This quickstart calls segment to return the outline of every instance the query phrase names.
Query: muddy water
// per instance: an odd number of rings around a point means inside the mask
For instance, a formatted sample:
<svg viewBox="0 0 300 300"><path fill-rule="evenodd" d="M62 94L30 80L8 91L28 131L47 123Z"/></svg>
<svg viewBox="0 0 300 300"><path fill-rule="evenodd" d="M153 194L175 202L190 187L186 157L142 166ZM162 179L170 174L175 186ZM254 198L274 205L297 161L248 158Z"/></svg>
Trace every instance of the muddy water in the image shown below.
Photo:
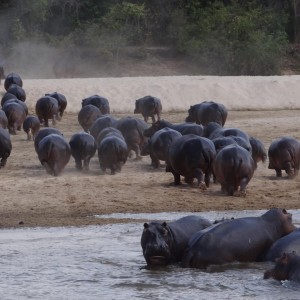
<svg viewBox="0 0 300 300"><path fill-rule="evenodd" d="M8 229L0 231L0 291L1 299L150 299L286 299L299 299L300 286L287 282L277 282L273 280L262 280L263 272L273 265L269 263L232 264L227 266L213 267L206 272L192 269L183 269L178 266L171 266L161 269L149 270L145 268L145 264L140 245L143 219L152 220L173 220L188 214L169 213L163 214L116 215L116 217L131 218L133 223L99 226L60 228ZM264 212L254 211L220 213L212 212L201 215L212 220L224 217L257 216ZM293 211L294 222L300 225L300 211ZM114 217L111 215L98 217Z"/></svg>

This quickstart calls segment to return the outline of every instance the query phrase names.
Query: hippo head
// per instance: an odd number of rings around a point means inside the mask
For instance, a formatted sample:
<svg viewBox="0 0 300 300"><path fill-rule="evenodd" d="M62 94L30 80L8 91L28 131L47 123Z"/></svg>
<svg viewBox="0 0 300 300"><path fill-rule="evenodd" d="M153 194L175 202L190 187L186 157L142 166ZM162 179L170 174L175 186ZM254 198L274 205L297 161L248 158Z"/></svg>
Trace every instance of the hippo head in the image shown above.
<svg viewBox="0 0 300 300"><path fill-rule="evenodd" d="M141 239L141 245L143 250L143 254L148 265L155 266L165 265L170 263L171 257L171 246L172 242L171 238L171 234L166 222L161 223L152 222L150 223L144 223L144 228L143 233Z"/></svg>
<svg viewBox="0 0 300 300"><path fill-rule="evenodd" d="M158 131L164 128L172 126L172 124L164 120L159 120L154 123L148 128L145 130L144 131L144 136L148 137L152 137L153 134Z"/></svg>
<svg viewBox="0 0 300 300"><path fill-rule="evenodd" d="M137 114L141 112L140 109L140 101L139 100L141 99L135 101L135 105L134 114Z"/></svg>
<svg viewBox="0 0 300 300"><path fill-rule="evenodd" d="M203 137L210 138L211 135L218 130L221 130L222 128L223 127L219 124L215 122L209 122L208 124L204 126Z"/></svg>
<svg viewBox="0 0 300 300"><path fill-rule="evenodd" d="M185 120L185 122L195 122L194 113L194 107L192 106L190 106L190 109L188 111L188 115Z"/></svg>

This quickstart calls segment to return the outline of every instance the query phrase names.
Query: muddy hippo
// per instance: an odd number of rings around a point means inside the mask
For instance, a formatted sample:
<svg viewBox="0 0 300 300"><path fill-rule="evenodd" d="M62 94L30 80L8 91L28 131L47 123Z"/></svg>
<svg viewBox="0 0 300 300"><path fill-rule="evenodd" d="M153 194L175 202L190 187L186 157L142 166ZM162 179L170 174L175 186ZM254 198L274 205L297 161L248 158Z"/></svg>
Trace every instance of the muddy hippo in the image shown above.
<svg viewBox="0 0 300 300"><path fill-rule="evenodd" d="M268 169L275 169L277 178L282 176L282 170L284 170L288 176L288 178L292 178L298 175L300 163L300 142L292 137L283 137L272 141L272 142L268 150L269 164Z"/></svg>
<svg viewBox="0 0 300 300"><path fill-rule="evenodd" d="M145 122L148 122L148 118L151 117L152 119L152 123L155 123L155 115L157 115L157 119L159 122L161 116L162 108L161 100L159 98L151 96L146 96L144 97L139 99L135 101L135 105L134 114L142 114L143 117Z"/></svg>
<svg viewBox="0 0 300 300"><path fill-rule="evenodd" d="M41 124L44 124L45 128L49 126L48 120L52 118L52 125L55 126L56 124L56 120L60 120L59 111L59 107L58 102L55 98L48 96L43 96L37 100L35 107L35 112L39 119Z"/></svg>
<svg viewBox="0 0 300 300"><path fill-rule="evenodd" d="M1 100L1 106L3 106L6 101L13 99L17 99L18 98L14 95L10 93L8 93L6 92L3 96Z"/></svg>
<svg viewBox="0 0 300 300"><path fill-rule="evenodd" d="M0 110L0 128L7 129L8 125L8 120L6 115L4 111L2 110Z"/></svg>
<svg viewBox="0 0 300 300"><path fill-rule="evenodd" d="M167 265L173 263L180 262L189 240L192 235L199 231L212 225L212 223L208 220L198 216L190 215L171 222L156 222L144 223L144 228L141 239L141 245L143 250L143 254L148 266L156 266Z"/></svg>
<svg viewBox="0 0 300 300"><path fill-rule="evenodd" d="M251 153L242 147L238 145L229 145L220 150L216 156L214 161L213 168L214 174L217 180L221 185L221 190L229 195L242 196L246 196L246 188L252 177L256 168L256 164L252 158Z"/></svg>
<svg viewBox="0 0 300 300"><path fill-rule="evenodd" d="M170 146L167 161L166 171L172 173L174 177L174 185L181 185L180 176L185 176L185 182L192 185L195 177L199 188L204 189L209 186L210 180L212 173L213 161L216 155L216 151L213 142L208 139L191 134L189 135L185 135L175 140Z"/></svg>
<svg viewBox="0 0 300 300"><path fill-rule="evenodd" d="M167 127L158 131L151 137L146 145L149 149L149 154L151 158L152 162L151 163L154 168L159 168L160 164L160 161L166 161L168 157L168 154L169 148L173 141L182 136L182 134L177 131ZM141 154L143 155L145 152L143 154L144 147Z"/></svg>
<svg viewBox="0 0 300 300"><path fill-rule="evenodd" d="M26 117L26 114L24 109L23 106L18 103L13 102L11 103L5 104L2 108L6 115L8 120L8 125L9 133L15 135L17 134L17 130L21 130L22 125Z"/></svg>
<svg viewBox="0 0 300 300"><path fill-rule="evenodd" d="M280 257L276 259L275 267L273 269L267 270L264 274L264 279L267 279L272 278L279 281L289 280L293 281L300 282L300 256L295 253L283 253Z"/></svg>
<svg viewBox="0 0 300 300"><path fill-rule="evenodd" d="M170 128L179 132L183 135L190 134L194 134L200 136L204 135L203 134L203 126L201 125L196 124L192 123L187 123L173 124L165 120L159 120L151 125L149 128L144 131L144 135L147 137L151 137L155 132L164 128Z"/></svg>
<svg viewBox="0 0 300 300"><path fill-rule="evenodd" d="M186 122L194 122L198 124L206 125L210 122L215 122L221 125L223 127L225 123L227 118L228 112L224 105L222 104L211 101L205 101L203 102L192 106L191 105L189 110L188 111L188 117L186 118Z"/></svg>
<svg viewBox="0 0 300 300"><path fill-rule="evenodd" d="M299 255L300 255L300 228L297 229L291 233L281 238L275 242L267 252L265 260L270 261L274 261L279 257L285 252L294 252Z"/></svg>
<svg viewBox="0 0 300 300"><path fill-rule="evenodd" d="M97 107L101 112L103 114L109 114L110 112L110 108L109 101L105 98L101 96L97 95L92 95L94 96L91 96L82 100L82 107L86 106L87 105L93 105Z"/></svg>
<svg viewBox="0 0 300 300"><path fill-rule="evenodd" d="M82 161L83 161L83 165L85 170L89 170L89 167L90 159L95 155L96 151L96 146L95 139L89 134L85 132L78 132L80 133L75 133L71 138L69 142L71 149L71 155L74 156L76 169L81 170L83 169L82 165Z"/></svg>
<svg viewBox="0 0 300 300"><path fill-rule="evenodd" d="M0 128L0 156L1 160L0 164L0 168L5 166L7 161L7 159L10 155L12 149L12 145L11 141L10 136L6 129Z"/></svg>
<svg viewBox="0 0 300 300"><path fill-rule="evenodd" d="M105 137L97 144L98 156L101 170L105 173L106 169L111 169L111 175L113 175L117 172L121 172L122 165L126 163L128 155L128 148L126 143L124 139L114 134L110 134Z"/></svg>
<svg viewBox="0 0 300 300"><path fill-rule="evenodd" d="M109 115L105 115L97 118L93 123L90 128L90 133L94 138L96 140L99 133L105 128L114 126L117 120L117 119Z"/></svg>
<svg viewBox="0 0 300 300"><path fill-rule="evenodd" d="M37 116L33 115L28 115L25 119L23 123L23 129L24 131L27 135L27 140L34 140L40 129L40 122Z"/></svg>
<svg viewBox="0 0 300 300"><path fill-rule="evenodd" d="M54 134L50 134L43 138L39 143L37 152L39 160L46 170L47 173L54 176L58 176L63 170L69 161L71 156L71 149L69 144L62 135Z"/></svg>
<svg viewBox="0 0 300 300"><path fill-rule="evenodd" d="M5 80L4 85L6 91L8 91L9 87L13 84L17 85L21 87L23 87L23 82L19 74L15 73L10 73L6 76Z"/></svg>
<svg viewBox="0 0 300 300"><path fill-rule="evenodd" d="M57 92L52 92L54 93L46 94L45 95L45 96L49 96L56 99L58 101L59 109L59 116L61 119L67 106L67 101L66 97L62 94Z"/></svg>
<svg viewBox="0 0 300 300"><path fill-rule="evenodd" d="M1 84L1 79L5 79L6 78L3 65L0 65L0 86Z"/></svg>
<svg viewBox="0 0 300 300"><path fill-rule="evenodd" d="M49 127L47 128L43 128L39 130L34 140L34 144L35 150L37 153L39 143L42 139L48 135L53 134L57 134L63 136L63 135L58 129Z"/></svg>
<svg viewBox="0 0 300 300"><path fill-rule="evenodd" d="M199 268L203 269L210 265L217 265L234 262L234 261L245 262L261 261L266 252L275 241L284 236L290 233L296 229L292 222L292 215L284 209L272 208L259 217L250 217L238 218L222 222L202 231L197 232L190 240L183 257L183 267Z"/></svg>
<svg viewBox="0 0 300 300"><path fill-rule="evenodd" d="M84 130L85 132L89 132L89 130L95 120L102 115L101 111L95 106L90 104L81 108L81 109L78 114L78 121L81 126Z"/></svg>
<svg viewBox="0 0 300 300"><path fill-rule="evenodd" d="M15 95L16 98L24 102L26 101L26 94L25 90L21 87L15 84L11 84L7 90L7 93Z"/></svg>
<svg viewBox="0 0 300 300"><path fill-rule="evenodd" d="M136 156L136 160L142 159L141 158L141 147L147 142L147 138L145 137L143 133L148 127L147 123L140 119L132 117L124 117L116 122L114 126L116 128L121 131L122 135L123 135L125 140L128 147L128 151L134 150L133 151L135 152Z"/></svg>

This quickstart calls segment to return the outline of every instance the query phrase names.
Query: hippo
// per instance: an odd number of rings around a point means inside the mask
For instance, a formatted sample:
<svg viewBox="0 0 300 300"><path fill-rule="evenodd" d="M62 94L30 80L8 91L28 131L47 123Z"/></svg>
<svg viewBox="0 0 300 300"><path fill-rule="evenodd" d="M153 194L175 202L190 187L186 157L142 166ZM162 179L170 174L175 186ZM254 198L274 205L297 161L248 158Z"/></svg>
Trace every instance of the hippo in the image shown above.
<svg viewBox="0 0 300 300"><path fill-rule="evenodd" d="M6 78L3 65L0 65L0 86L1 84L1 79L5 79Z"/></svg>
<svg viewBox="0 0 300 300"><path fill-rule="evenodd" d="M205 101L203 102L192 106L191 105L189 110L188 111L188 117L186 118L186 122L194 122L198 124L206 125L210 122L215 122L219 124L223 127L225 123L227 118L228 112L224 105L222 104L211 101Z"/></svg>
<svg viewBox="0 0 300 300"><path fill-rule="evenodd" d="M266 256L265 260L268 261L273 261L273 262L285 252L294 252L299 255L300 255L300 228L297 229L291 233L281 238L274 243L270 248L266 254Z"/></svg>
<svg viewBox="0 0 300 300"><path fill-rule="evenodd" d="M46 170L47 173L54 176L58 176L63 170L68 163L70 159L71 155L71 149L69 144L62 135L55 134L50 134L45 137L39 142L37 152L39 160Z"/></svg>
<svg viewBox="0 0 300 300"><path fill-rule="evenodd" d="M95 120L102 115L101 111L95 106L90 104L81 108L81 109L78 114L78 121L81 126L85 132L89 132L89 130Z"/></svg>
<svg viewBox="0 0 300 300"><path fill-rule="evenodd" d="M252 158L251 153L242 147L238 145L233 144L225 147L220 150L216 156L213 165L213 171L217 181L221 184L221 190L229 195L242 196L246 196L246 188L253 175L256 168L255 162Z"/></svg>
<svg viewBox="0 0 300 300"><path fill-rule="evenodd" d="M23 123L23 129L24 131L27 135L27 140L34 140L38 133L40 129L40 122L37 116L33 115L28 115L25 119Z"/></svg>
<svg viewBox="0 0 300 300"><path fill-rule="evenodd" d="M4 105L6 101L13 99L17 99L18 98L14 95L10 93L8 93L6 92L3 96L1 100L1 105L3 108L3 104Z"/></svg>
<svg viewBox="0 0 300 300"><path fill-rule="evenodd" d="M28 108L25 102L22 101L18 99L8 99L10 100L6 100L2 107L2 109L7 105L10 103L16 103L20 104L23 108L27 117L28 113Z"/></svg>
<svg viewBox="0 0 300 300"><path fill-rule="evenodd" d="M256 164L261 161L264 163L266 161L267 157L267 152L265 147L262 142L258 139L254 137L250 136L250 138L249 140L251 145L252 153L252 157Z"/></svg>
<svg viewBox="0 0 300 300"><path fill-rule="evenodd" d="M125 117L120 119L115 123L114 127L121 131L128 147L128 152L132 150L135 152L136 156L135 160L140 160L141 158L141 147L147 142L147 138L143 135L144 132L148 127L147 123L140 119L132 117Z"/></svg>
<svg viewBox="0 0 300 300"><path fill-rule="evenodd" d="M97 139L98 134L105 128L114 126L115 122L116 124L117 119L109 115L105 115L97 118L93 123L90 128L90 134L95 138L93 139Z"/></svg>
<svg viewBox="0 0 300 300"><path fill-rule="evenodd" d="M0 168L5 167L7 160L7 159L10 155L12 149L12 145L11 141L10 136L6 129L0 128L0 156L1 160L0 164Z"/></svg>
<svg viewBox="0 0 300 300"><path fill-rule="evenodd" d="M4 86L4 87L7 92L9 88L12 84L19 85L17 86L23 87L23 83L22 79L19 74L15 73L10 73L5 77Z"/></svg>
<svg viewBox="0 0 300 300"><path fill-rule="evenodd" d="M58 101L59 109L59 117L62 118L65 110L67 106L67 101L66 97L62 94L57 92L52 92L54 93L46 94L45 95L45 96L49 96L56 99Z"/></svg>
<svg viewBox="0 0 300 300"><path fill-rule="evenodd" d="M59 106L58 102L55 98L48 96L43 96L37 100L35 107L35 112L39 119L41 124L44 124L45 128L49 126L48 120L52 118L52 125L55 126L56 124L56 120L60 120L59 111Z"/></svg>
<svg viewBox="0 0 300 300"><path fill-rule="evenodd" d="M85 132L78 132L80 133L75 133L71 138L69 142L71 149L71 155L74 156L76 169L81 170L82 170L84 165L84 170L89 170L89 165L91 158L95 155L96 151L96 146L95 139L89 134ZM82 165L82 160L83 161L83 167Z"/></svg>
<svg viewBox="0 0 300 300"><path fill-rule="evenodd" d="M168 127L179 132L183 135L190 134L194 134L200 136L204 135L203 134L203 126L201 125L196 124L192 123L187 123L173 124L165 120L159 120L151 125L149 128L144 131L144 135L147 137L151 137L154 133L161 129Z"/></svg>
<svg viewBox="0 0 300 300"><path fill-rule="evenodd" d="M92 95L94 96L91 96L82 100L82 107L86 106L87 105L93 105L97 107L101 112L103 114L110 114L110 110L109 101L105 98L101 96L97 95Z"/></svg>
<svg viewBox="0 0 300 300"><path fill-rule="evenodd" d="M12 102L14 103L9 103L4 105L3 108L2 108L6 115L8 120L8 125L9 133L15 135L17 134L17 130L21 130L22 125L26 117L26 114L24 109L23 106L18 103Z"/></svg>
<svg viewBox="0 0 300 300"><path fill-rule="evenodd" d="M26 101L26 93L24 89L18 85L16 84L11 84L7 90L7 93L15 95L16 98L24 102Z"/></svg>
<svg viewBox="0 0 300 300"><path fill-rule="evenodd" d="M112 135L120 137L120 138L125 140L123 135L121 131L113 127L108 127L101 130L101 131L98 135L96 140L96 144L100 144L101 140L107 136Z"/></svg>
<svg viewBox="0 0 300 300"><path fill-rule="evenodd" d="M293 252L291 253L283 253L280 257L276 259L275 267L269 270L267 270L264 274L264 279L267 279L272 278L279 281L283 281L287 280L294 281L299 283L300 281L300 256Z"/></svg>
<svg viewBox="0 0 300 300"><path fill-rule="evenodd" d="M194 234L190 239L182 260L182 266L188 267L204 269L211 265L219 265L229 263L236 261L241 262L246 262L261 261L266 252L275 241L284 236L290 233L296 229L292 222L292 215L284 209L276 208L272 208L261 216L257 217L246 217L229 220L222 222Z"/></svg>
<svg viewBox="0 0 300 300"><path fill-rule="evenodd" d="M148 95L135 101L135 105L134 114L136 114L141 113L146 123L148 122L148 118L151 117L152 119L152 123L155 123L155 115L157 115L157 118L159 122L162 110L162 106L161 101L159 98L151 96Z"/></svg>
<svg viewBox="0 0 300 300"><path fill-rule="evenodd" d="M234 144L237 145L237 142L230 136L228 137L220 137L212 139L213 144L214 142L215 148L217 153L222 149L227 146L230 145Z"/></svg>
<svg viewBox="0 0 300 300"><path fill-rule="evenodd" d="M35 150L37 153L39 143L42 139L48 135L53 134L57 134L63 136L63 135L58 129L49 127L48 128L44 128L40 129L36 136L34 140L34 144Z"/></svg>
<svg viewBox="0 0 300 300"><path fill-rule="evenodd" d="M158 131L151 137L146 145L149 147L149 153L152 161L151 165L155 168L159 168L160 164L160 161L167 161L169 148L172 142L178 138L182 136L182 134L177 131L167 127ZM145 154L145 152L143 154L143 150L145 151L145 146L143 147L141 155Z"/></svg>
<svg viewBox="0 0 300 300"><path fill-rule="evenodd" d="M8 125L8 120L6 115L4 111L2 110L0 110L0 128L7 129Z"/></svg>
<svg viewBox="0 0 300 300"><path fill-rule="evenodd" d="M126 143L124 139L116 135L112 134L105 137L97 144L98 155L101 171L105 172L107 168L111 170L111 175L113 175L117 172L121 172L122 165L126 163L128 155L128 148Z"/></svg>
<svg viewBox="0 0 300 300"><path fill-rule="evenodd" d="M177 138L170 146L168 154L166 171L172 173L174 177L174 185L181 185L180 175L185 177L185 182L192 186L193 183L193 179L196 178L198 187L205 189L209 187L210 179L212 173L213 161L216 155L216 151L213 142L208 139L191 134Z"/></svg>
<svg viewBox="0 0 300 300"><path fill-rule="evenodd" d="M282 177L282 170L286 170L285 171L289 178L293 178L298 175L299 171L300 161L300 142L294 138L290 137L283 137L273 140L268 150L269 164L268 169L275 169L277 177Z"/></svg>
<svg viewBox="0 0 300 300"><path fill-rule="evenodd" d="M250 144L250 139L248 134L242 130L241 130L237 128L224 128L219 124L215 122L211 122L204 126L203 136L212 140L216 138L230 136L235 136L243 138L246 142Z"/></svg>
<svg viewBox="0 0 300 300"><path fill-rule="evenodd" d="M141 239L141 244L144 257L148 266L160 266L180 262L189 240L192 235L199 231L212 225L212 223L208 220L199 216L189 215L175 221L169 222L156 222L144 223L144 228Z"/></svg>

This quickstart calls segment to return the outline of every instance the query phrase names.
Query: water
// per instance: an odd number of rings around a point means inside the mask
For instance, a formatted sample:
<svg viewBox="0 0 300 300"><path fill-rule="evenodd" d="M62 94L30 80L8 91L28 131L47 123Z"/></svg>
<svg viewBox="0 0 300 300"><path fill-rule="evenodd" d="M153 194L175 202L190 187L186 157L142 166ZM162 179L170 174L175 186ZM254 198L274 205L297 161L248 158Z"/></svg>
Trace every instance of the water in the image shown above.
<svg viewBox="0 0 300 300"><path fill-rule="evenodd" d="M190 299L299 299L300 286L290 282L278 282L274 280L262 280L264 271L273 265L269 263L232 264L228 266L214 267L206 272L194 269L183 269L178 266L169 266L165 268L150 270L146 269L140 243L143 223L136 219L153 219L173 220L190 213L167 213L161 214L116 215L116 217L131 218L133 223L82 227L5 229L0 231L0 264L1 268L0 279L0 299L70 299L74 300L83 299ZM206 213L201 215L212 220L224 217L233 217L261 215L262 211L246 212ZM294 222L300 225L300 211L293 211ZM103 218L115 216L109 215Z"/></svg>

